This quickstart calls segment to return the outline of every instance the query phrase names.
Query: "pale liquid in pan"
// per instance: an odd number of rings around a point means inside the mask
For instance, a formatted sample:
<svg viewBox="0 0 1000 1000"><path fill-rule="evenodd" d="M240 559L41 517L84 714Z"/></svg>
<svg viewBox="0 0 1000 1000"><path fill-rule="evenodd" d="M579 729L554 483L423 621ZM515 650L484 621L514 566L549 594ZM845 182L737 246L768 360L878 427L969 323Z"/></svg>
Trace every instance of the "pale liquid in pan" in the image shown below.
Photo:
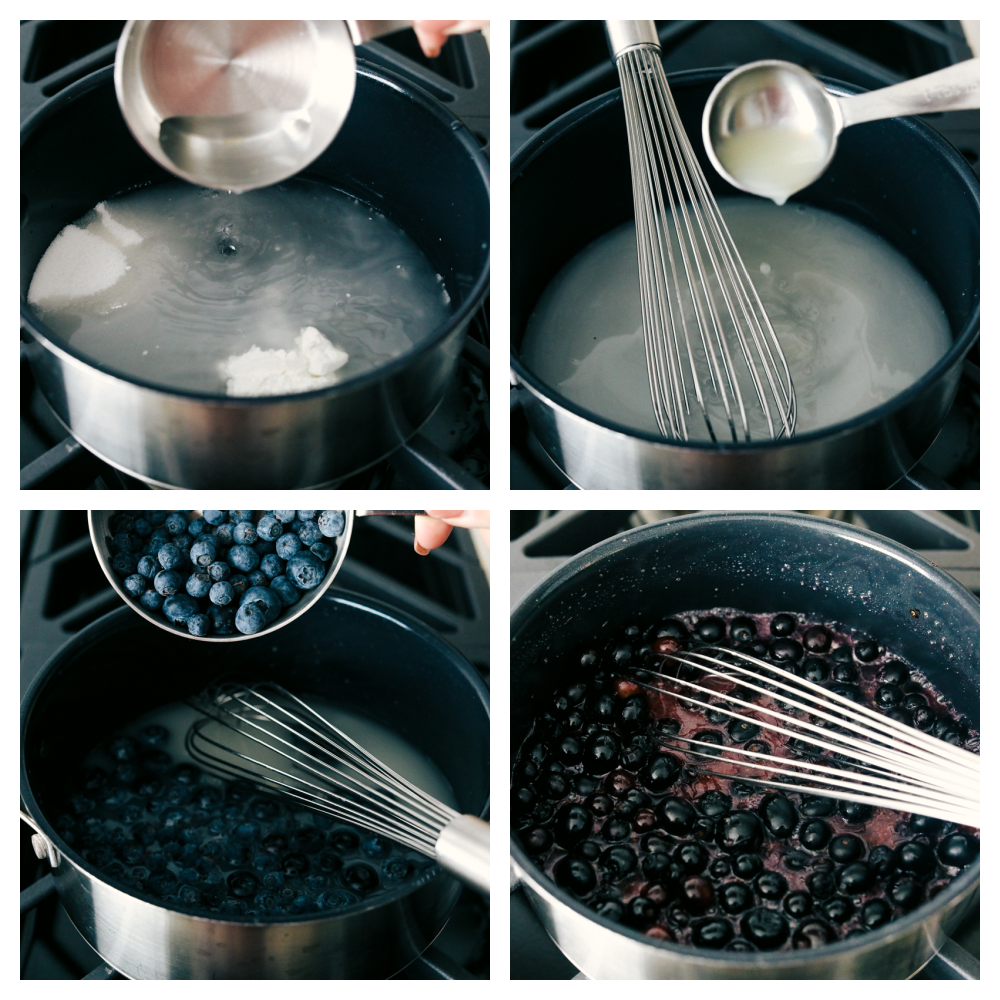
<svg viewBox="0 0 1000 1000"><path fill-rule="evenodd" d="M757 198L728 198L718 202L787 359L798 402L797 434L838 424L888 401L921 377L946 353L952 341L946 315L930 286L902 254L872 232L835 214L800 204L779 207ZM525 364L542 380L575 403L605 419L658 436L649 387L642 324L634 222L629 222L595 240L564 267L544 292L528 324L520 350ZM691 440L710 440L701 415L688 421ZM722 437L728 433L723 422L714 421Z"/></svg>
<svg viewBox="0 0 1000 1000"><path fill-rule="evenodd" d="M365 717L310 695L303 699L322 716L401 776L446 805L457 808L455 795L446 777L430 759L396 733ZM203 766L188 754L185 745L185 737L191 725L204 717L203 713L182 702L175 702L146 714L121 729L123 734L135 737L145 727L154 724L166 727L170 738L158 748L168 752L175 764L188 763ZM269 754L266 749L250 740L241 740L237 734L213 724L212 738L224 739L242 752L251 753L258 759L274 766L286 768L289 762L277 754ZM86 761L87 765L107 766L106 754L100 749L92 752Z"/></svg>
<svg viewBox="0 0 1000 1000"><path fill-rule="evenodd" d="M72 232L84 261L70 259L42 280L45 258L36 271L28 297L48 327L100 364L169 388L226 394L226 381L217 367L229 357L242 355L252 348L293 350L301 329L312 327L350 358L335 374L336 382L375 369L427 338L450 314L448 293L427 257L403 230L375 210L324 184L295 179L273 187L233 195L173 182L141 189L102 204L76 222L96 239Z"/></svg>
<svg viewBox="0 0 1000 1000"><path fill-rule="evenodd" d="M720 163L742 188L760 196L769 198L779 205L783 205L791 195L812 183L817 177L829 151L829 143L815 133L790 128L739 133L726 137L715 150Z"/></svg>

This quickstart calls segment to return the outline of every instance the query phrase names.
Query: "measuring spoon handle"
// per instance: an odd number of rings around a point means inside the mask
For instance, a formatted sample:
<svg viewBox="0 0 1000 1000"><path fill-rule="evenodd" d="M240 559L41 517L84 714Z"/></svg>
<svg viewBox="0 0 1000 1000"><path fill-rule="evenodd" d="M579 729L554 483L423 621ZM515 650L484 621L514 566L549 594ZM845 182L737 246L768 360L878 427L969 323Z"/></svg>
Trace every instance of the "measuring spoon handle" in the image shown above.
<svg viewBox="0 0 1000 1000"><path fill-rule="evenodd" d="M843 116L844 127L863 122L909 115L968 109L978 109L980 105L980 59L976 57L941 70L885 88L859 95L835 98Z"/></svg>

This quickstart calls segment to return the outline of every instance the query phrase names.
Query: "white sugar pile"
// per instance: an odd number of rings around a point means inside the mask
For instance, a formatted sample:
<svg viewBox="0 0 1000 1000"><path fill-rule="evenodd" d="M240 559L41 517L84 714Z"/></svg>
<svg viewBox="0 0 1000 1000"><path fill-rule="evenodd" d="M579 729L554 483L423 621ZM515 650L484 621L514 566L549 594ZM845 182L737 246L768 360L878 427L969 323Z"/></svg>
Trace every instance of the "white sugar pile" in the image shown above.
<svg viewBox="0 0 1000 1000"><path fill-rule="evenodd" d="M334 345L315 328L304 327L295 341L296 349L288 351L281 349L262 350L255 345L242 355L234 355L219 364L219 372L226 381L226 391L229 396L242 397L293 394L326 387L338 381L337 371L350 360L348 354Z"/></svg>
<svg viewBox="0 0 1000 1000"><path fill-rule="evenodd" d="M142 236L111 218L105 202L95 206L101 222L95 218L85 229L73 224L65 227L47 249L34 273L28 294L29 303L39 306L92 296L115 285L128 269L126 257L121 248L135 246L142 242Z"/></svg>

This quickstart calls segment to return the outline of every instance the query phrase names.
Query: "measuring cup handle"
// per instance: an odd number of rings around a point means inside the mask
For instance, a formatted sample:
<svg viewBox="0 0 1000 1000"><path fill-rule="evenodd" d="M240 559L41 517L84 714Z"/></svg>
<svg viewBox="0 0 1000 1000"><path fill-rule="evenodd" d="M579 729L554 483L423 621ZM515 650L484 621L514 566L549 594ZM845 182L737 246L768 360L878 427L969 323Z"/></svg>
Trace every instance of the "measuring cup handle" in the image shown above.
<svg viewBox="0 0 1000 1000"><path fill-rule="evenodd" d="M976 109L980 108L980 59L977 57L933 73L892 86L856 96L836 98L844 119L844 127L858 123L908 115L932 113L953 110Z"/></svg>

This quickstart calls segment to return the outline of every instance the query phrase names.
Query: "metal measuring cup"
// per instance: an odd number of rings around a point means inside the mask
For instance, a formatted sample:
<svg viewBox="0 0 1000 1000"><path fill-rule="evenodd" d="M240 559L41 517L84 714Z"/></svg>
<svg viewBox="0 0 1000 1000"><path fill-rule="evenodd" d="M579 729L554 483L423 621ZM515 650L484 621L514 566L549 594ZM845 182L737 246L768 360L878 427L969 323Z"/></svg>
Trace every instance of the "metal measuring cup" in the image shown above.
<svg viewBox="0 0 1000 1000"><path fill-rule="evenodd" d="M127 126L145 151L165 169L199 186L239 192L274 184L299 172L321 154L337 134L348 114L354 96L356 64L354 47L374 38L410 26L410 21L158 21L128 20L118 43L114 72L116 95Z"/></svg>
<svg viewBox="0 0 1000 1000"><path fill-rule="evenodd" d="M88 523L93 547L102 570L116 592L138 614L155 626L188 639L220 643L259 638L270 634L300 617L319 601L339 571L345 558L353 527L354 518L358 516L385 515L415 516L424 514L424 510L345 510L345 527L340 537L323 539L334 549L334 555L322 582L315 588L304 592L296 603L284 609L278 618L262 630L251 635L240 633L224 636L193 636L184 624L172 623L162 615L151 613L124 589L122 582L112 568L113 555L108 544L112 535L111 520L122 511L88 510ZM262 510L253 512L254 522L258 521L266 512ZM196 518L202 511L191 511Z"/></svg>

